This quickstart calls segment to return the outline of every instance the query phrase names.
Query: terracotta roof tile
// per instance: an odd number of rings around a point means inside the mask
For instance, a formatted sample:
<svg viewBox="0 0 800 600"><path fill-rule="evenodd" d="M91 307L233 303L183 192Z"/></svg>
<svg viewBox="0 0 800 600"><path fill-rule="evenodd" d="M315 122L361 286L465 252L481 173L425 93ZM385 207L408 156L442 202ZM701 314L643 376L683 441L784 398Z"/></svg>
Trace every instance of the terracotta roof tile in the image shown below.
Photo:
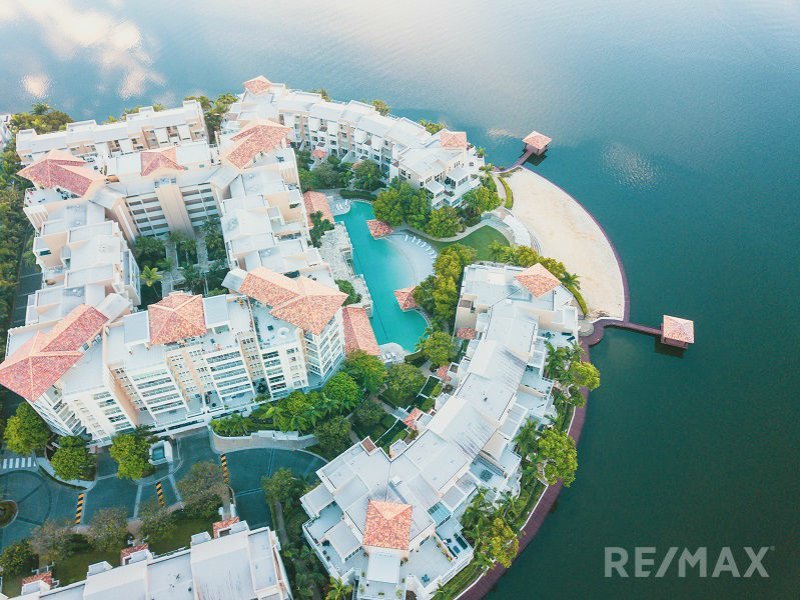
<svg viewBox="0 0 800 600"><path fill-rule="evenodd" d="M403 421L406 426L414 430L418 429L417 425L417 421L423 413L419 408L415 407Z"/></svg>
<svg viewBox="0 0 800 600"><path fill-rule="evenodd" d="M662 334L664 338L675 340L688 343L694 343L694 325L693 321L667 315L663 315Z"/></svg>
<svg viewBox="0 0 800 600"><path fill-rule="evenodd" d="M515 277L519 282L522 285L536 297L540 297L546 293L551 291L560 285L560 281L542 265L538 263L524 270Z"/></svg>
<svg viewBox="0 0 800 600"><path fill-rule="evenodd" d="M64 151L58 150L51 150L45 157L22 169L17 174L28 179L43 188L61 188L69 191L79 196L85 195L94 184L104 181L103 175L88 166L86 162Z"/></svg>
<svg viewBox="0 0 800 600"><path fill-rule="evenodd" d="M367 220L366 223L371 235L375 238L383 237L390 234L394 231L392 227L387 223L379 220L374 219L372 220Z"/></svg>
<svg viewBox="0 0 800 600"><path fill-rule="evenodd" d="M247 81L243 85L246 90L256 95L259 95L269 90L272 84L267 78L262 75L256 77Z"/></svg>
<svg viewBox="0 0 800 600"><path fill-rule="evenodd" d="M120 564L124 564L124 560L128 557L137 552L149 549L149 543L144 543L139 545L123 548L120 553Z"/></svg>
<svg viewBox="0 0 800 600"><path fill-rule="evenodd" d="M74 309L54 327L48 331L37 331L34 336L3 361L0 365L0 383L31 402L35 401L64 375L83 356L82 347L100 333L107 318L95 309L81 304Z"/></svg>
<svg viewBox="0 0 800 600"><path fill-rule="evenodd" d="M227 519L213 523L212 528L214 538L219 538L221 531L229 528L233 525L239 522L239 516Z"/></svg>
<svg viewBox="0 0 800 600"><path fill-rule="evenodd" d="M436 371L436 375L441 381L446 382L451 380L451 378L448 374L449 369L449 365L441 365Z"/></svg>
<svg viewBox="0 0 800 600"><path fill-rule="evenodd" d="M395 290L394 294L402 311L418 308L418 304L414 298L413 293L417 286L411 286L403 289Z"/></svg>
<svg viewBox="0 0 800 600"><path fill-rule="evenodd" d="M542 150L547 147L548 144L552 142L552 139L549 137L536 131L532 131L531 133L526 136L523 140L524 143L531 146L537 150Z"/></svg>
<svg viewBox="0 0 800 600"><path fill-rule="evenodd" d="M38 581L42 581L52 586L53 582L52 573L50 572L45 572L23 578L20 582L21 586Z"/></svg>
<svg viewBox="0 0 800 600"><path fill-rule="evenodd" d="M413 511L412 505L384 501L370 500L368 504L363 541L363 546L369 546L404 550L408 550Z"/></svg>
<svg viewBox="0 0 800 600"><path fill-rule="evenodd" d="M467 147L467 137L465 132L453 132L446 130L440 131L440 142L442 147L448 149L462 149Z"/></svg>
<svg viewBox="0 0 800 600"><path fill-rule="evenodd" d="M307 277L290 278L260 266L247 273L239 291L270 307L271 314L277 318L282 319L314 334L320 334L341 307L348 295Z"/></svg>
<svg viewBox="0 0 800 600"><path fill-rule="evenodd" d="M353 351L360 350L372 355L379 356L380 350L373 329L366 311L363 307L345 306L342 313L345 339L345 353L348 354Z"/></svg>
<svg viewBox="0 0 800 600"><path fill-rule="evenodd" d="M202 296L188 294L184 292L173 292L162 300L148 307L148 315L151 345L172 343L184 339L203 335L207 332Z"/></svg>
<svg viewBox="0 0 800 600"><path fill-rule="evenodd" d="M326 157L328 153L327 152L324 148L316 147L311 153L312 158L317 158L322 159Z"/></svg>
<svg viewBox="0 0 800 600"><path fill-rule="evenodd" d="M262 119L254 121L231 138L236 143L223 152L222 157L241 170L250 165L256 156L262 153L270 152L281 146L291 132L291 128L272 121Z"/></svg>
<svg viewBox="0 0 800 600"><path fill-rule="evenodd" d="M184 170L184 167L177 162L177 151L175 147L170 147L166 148L153 150L148 150L140 152L141 175L145 176L161 170Z"/></svg>
<svg viewBox="0 0 800 600"><path fill-rule="evenodd" d="M307 220L309 227L313 226L311 219L311 214L321 211L323 220L325 219L329 220L333 225L334 221L334 218L326 196L322 193L314 191L308 191L304 193L303 198L306 210Z"/></svg>
<svg viewBox="0 0 800 600"><path fill-rule="evenodd" d="M456 332L456 337L462 339L467 340L471 340L475 339L477 335L477 331L473 328L459 328Z"/></svg>

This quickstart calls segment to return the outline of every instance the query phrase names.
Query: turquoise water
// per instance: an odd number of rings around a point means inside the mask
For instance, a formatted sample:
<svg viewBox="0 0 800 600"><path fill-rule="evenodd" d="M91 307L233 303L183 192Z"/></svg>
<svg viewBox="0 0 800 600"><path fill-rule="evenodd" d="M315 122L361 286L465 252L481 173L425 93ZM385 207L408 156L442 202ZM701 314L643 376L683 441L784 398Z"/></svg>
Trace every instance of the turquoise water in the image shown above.
<svg viewBox="0 0 800 600"><path fill-rule="evenodd" d="M346 225L354 250L353 262L357 273L364 275L373 300L373 309L372 324L378 343L396 342L409 351L413 351L416 344L426 327L425 319L416 311L404 312L400 310L393 291L415 284L413 272L404 255L385 239L374 239L370 234L365 221L374 218L372 206L364 202L353 202L350 211L344 215L338 216L334 219Z"/></svg>
<svg viewBox="0 0 800 600"><path fill-rule="evenodd" d="M592 396L580 448L577 481L563 494L535 540L499 585L491 600L537 596L561 598L795 598L800 587L800 483L799 372L797 358L800 224L800 11L796 0L531 1L407 0L403 2L279 0L246 3L155 1L0 0L0 111L26 108L37 94L83 119L121 113L122 107L159 101L173 103L190 93L241 90L241 82L259 73L298 88L326 88L335 98L384 98L400 116L443 120L486 148L489 161L509 165L521 152L519 138L535 128L555 138L548 157L534 169L577 197L607 229L624 261L630 283L633 321L656 325L663 312L694 318L698 342L681 359L657 353L651 339L611 329L591 356L603 373L603 386ZM692 578L605 579L603 575L603 547L608 546L776 546L765 560L770 579Z"/></svg>

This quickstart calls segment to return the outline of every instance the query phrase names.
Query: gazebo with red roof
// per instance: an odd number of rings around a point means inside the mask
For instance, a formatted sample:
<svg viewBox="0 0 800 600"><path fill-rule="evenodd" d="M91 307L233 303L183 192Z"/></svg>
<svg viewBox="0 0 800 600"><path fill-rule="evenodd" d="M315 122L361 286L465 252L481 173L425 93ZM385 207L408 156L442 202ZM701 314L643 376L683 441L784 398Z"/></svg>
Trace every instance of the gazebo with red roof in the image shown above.
<svg viewBox="0 0 800 600"><path fill-rule="evenodd" d="M683 348L687 348L689 344L694 343L694 325L693 321L667 315L663 315L661 342L667 345Z"/></svg>
<svg viewBox="0 0 800 600"><path fill-rule="evenodd" d="M418 304L414 298L413 293L417 286L411 286L393 291L401 310L405 311L418 308Z"/></svg>
<svg viewBox="0 0 800 600"><path fill-rule="evenodd" d="M376 239L390 234L394 231L392 227L387 223L383 221L375 219L367 220L366 223L372 237Z"/></svg>
<svg viewBox="0 0 800 600"><path fill-rule="evenodd" d="M552 138L536 131L531 131L523 140L527 150L538 156L542 155L549 148L549 144L552 142Z"/></svg>

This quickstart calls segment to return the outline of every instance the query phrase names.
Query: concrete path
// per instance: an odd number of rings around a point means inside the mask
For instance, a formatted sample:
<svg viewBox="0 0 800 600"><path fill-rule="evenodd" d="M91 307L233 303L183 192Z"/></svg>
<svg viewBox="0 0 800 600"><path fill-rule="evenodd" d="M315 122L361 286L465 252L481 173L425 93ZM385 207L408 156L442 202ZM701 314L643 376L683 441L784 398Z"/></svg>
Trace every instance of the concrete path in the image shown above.
<svg viewBox="0 0 800 600"><path fill-rule="evenodd" d="M625 286L624 273L611 243L602 229L587 210L561 188L528 169L522 168L505 178L514 193L515 202L512 212L531 231L541 244L541 253L562 261L569 272L576 273L580 278L581 290L589 308L588 321L604 317L622 319L625 315Z"/></svg>

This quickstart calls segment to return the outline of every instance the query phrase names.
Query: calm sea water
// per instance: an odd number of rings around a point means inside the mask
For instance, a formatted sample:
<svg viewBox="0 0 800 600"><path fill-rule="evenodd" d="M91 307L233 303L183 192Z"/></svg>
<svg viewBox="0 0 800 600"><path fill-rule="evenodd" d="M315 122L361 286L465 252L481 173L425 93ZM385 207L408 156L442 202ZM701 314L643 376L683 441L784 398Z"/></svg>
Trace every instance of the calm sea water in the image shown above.
<svg viewBox="0 0 800 600"><path fill-rule="evenodd" d="M797 314L800 177L800 9L796 1L689 0L593 2L588 0L479 2L475 0L378 2L243 1L239 3L155 1L1 0L0 11L0 111L23 109L38 97L65 108L77 118L103 117L137 104L178 101L188 93L239 90L242 81L259 73L304 89L324 87L337 98L384 98L398 114L443 120L485 147L494 163L511 163L521 150L518 138L534 127L556 138L549 157L535 169L578 197L604 225L623 257L631 287L633 320L655 325L663 312L694 318L698 342L681 360L655 352L652 340L612 330L592 354L603 373L603 386L592 398L581 446L579 475L530 547L498 586L493 599L548 595L556 597L795 597L798 588L800 465L797 341L800 327ZM695 578L604 579L604 546L708 547L712 556L723 546L775 546L765 559L770 579Z"/></svg>

